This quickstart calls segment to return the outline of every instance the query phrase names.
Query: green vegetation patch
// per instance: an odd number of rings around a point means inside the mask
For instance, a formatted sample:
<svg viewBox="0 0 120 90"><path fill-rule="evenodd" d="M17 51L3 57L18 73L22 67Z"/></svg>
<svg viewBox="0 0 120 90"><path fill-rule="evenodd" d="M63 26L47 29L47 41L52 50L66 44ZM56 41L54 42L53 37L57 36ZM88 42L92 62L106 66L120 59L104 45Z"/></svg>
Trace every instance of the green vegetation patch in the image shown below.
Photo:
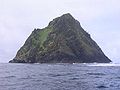
<svg viewBox="0 0 120 90"><path fill-rule="evenodd" d="M52 30L51 28L46 28L42 30L39 34L40 38L39 36L40 46L41 47L43 47L43 44L46 40L49 34Z"/></svg>
<svg viewBox="0 0 120 90"><path fill-rule="evenodd" d="M27 54L29 54L29 51L36 48L41 49L42 47L43 51L45 49L43 45L47 38L49 34L52 30L53 29L48 27L46 28L45 28L41 30L37 31L33 31L33 32L27 41L27 43L20 49L20 53L23 57L24 56Z"/></svg>

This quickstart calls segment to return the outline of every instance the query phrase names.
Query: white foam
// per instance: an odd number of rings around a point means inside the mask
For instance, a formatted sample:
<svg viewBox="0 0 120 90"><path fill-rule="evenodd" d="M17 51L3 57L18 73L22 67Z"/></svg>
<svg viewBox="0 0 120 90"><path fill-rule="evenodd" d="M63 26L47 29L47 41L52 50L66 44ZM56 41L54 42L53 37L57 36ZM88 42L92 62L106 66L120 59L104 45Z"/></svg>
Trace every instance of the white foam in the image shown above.
<svg viewBox="0 0 120 90"><path fill-rule="evenodd" d="M96 63L92 64L88 64L88 66L120 66L120 64L112 63Z"/></svg>

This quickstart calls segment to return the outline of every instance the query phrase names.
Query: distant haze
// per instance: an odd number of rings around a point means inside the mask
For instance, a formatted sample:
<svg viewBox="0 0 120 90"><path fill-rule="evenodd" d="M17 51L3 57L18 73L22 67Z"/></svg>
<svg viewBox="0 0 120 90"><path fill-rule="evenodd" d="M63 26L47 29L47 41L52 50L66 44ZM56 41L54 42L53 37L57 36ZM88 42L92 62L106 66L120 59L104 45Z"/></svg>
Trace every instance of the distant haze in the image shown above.
<svg viewBox="0 0 120 90"><path fill-rule="evenodd" d="M120 63L119 58L120 60L120 54L119 56L120 50L120 0L0 0L0 62L7 62L11 59L13 59L19 49L24 43L28 36L30 35L34 28L41 28L46 27L51 20L66 13L70 13L80 22L82 27L90 34L92 38L96 41L103 51L112 61L116 63Z"/></svg>

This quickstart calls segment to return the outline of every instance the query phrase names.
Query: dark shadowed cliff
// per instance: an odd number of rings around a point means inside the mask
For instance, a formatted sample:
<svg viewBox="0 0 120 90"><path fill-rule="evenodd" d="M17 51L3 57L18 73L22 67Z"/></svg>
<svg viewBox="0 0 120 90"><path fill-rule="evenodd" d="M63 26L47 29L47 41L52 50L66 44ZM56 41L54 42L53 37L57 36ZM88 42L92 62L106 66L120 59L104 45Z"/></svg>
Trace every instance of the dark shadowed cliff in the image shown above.
<svg viewBox="0 0 120 90"><path fill-rule="evenodd" d="M28 38L25 43L20 49L14 59L8 62L17 63L91 63L95 62L102 63L108 63L112 61L106 57L100 48L96 43L96 42L92 40L89 34L81 27L80 23L76 20L68 13L69 14L65 14L60 17L56 18L52 21L50 22L48 26L42 29L35 29L32 33Z"/></svg>

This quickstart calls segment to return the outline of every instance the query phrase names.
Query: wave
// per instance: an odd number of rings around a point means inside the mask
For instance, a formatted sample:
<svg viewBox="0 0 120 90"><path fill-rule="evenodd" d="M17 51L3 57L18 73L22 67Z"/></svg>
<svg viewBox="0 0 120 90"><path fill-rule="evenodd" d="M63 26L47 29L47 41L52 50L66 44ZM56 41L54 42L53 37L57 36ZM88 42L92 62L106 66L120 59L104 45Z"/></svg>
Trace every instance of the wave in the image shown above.
<svg viewBox="0 0 120 90"><path fill-rule="evenodd" d="M86 65L88 66L120 66L120 64L112 63L95 63L91 64Z"/></svg>

